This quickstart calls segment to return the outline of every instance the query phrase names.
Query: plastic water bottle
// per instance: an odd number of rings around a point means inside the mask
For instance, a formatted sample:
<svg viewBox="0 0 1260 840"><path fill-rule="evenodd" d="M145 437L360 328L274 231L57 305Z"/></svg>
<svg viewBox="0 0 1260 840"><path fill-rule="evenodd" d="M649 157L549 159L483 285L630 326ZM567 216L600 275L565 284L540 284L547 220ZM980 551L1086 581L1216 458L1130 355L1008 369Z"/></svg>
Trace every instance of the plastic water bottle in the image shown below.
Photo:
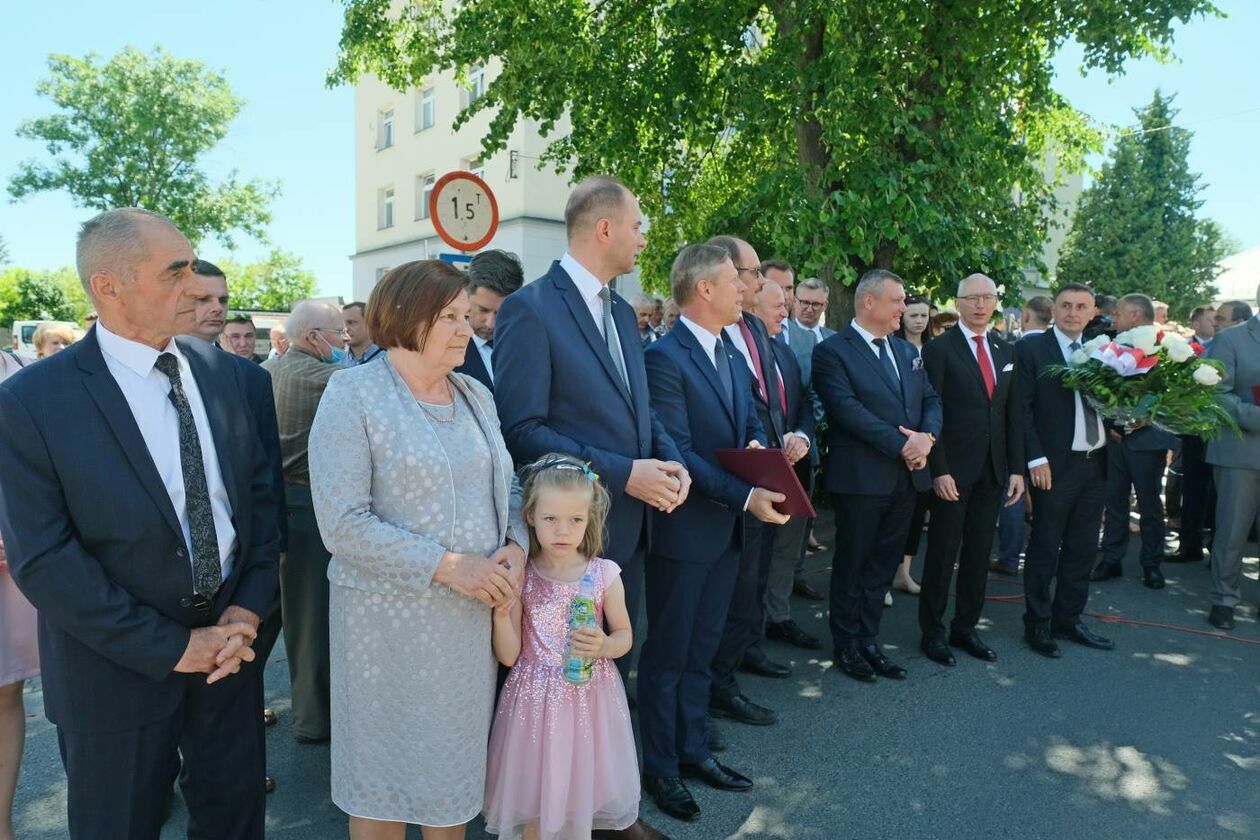
<svg viewBox="0 0 1260 840"><path fill-rule="evenodd" d="M596 626L595 603L595 582L591 572L586 572L579 583L578 592L571 604L569 618L570 634L578 629ZM592 674L593 660L581 656L573 652L571 641L566 655L564 669L564 677L567 682L576 685L584 685L588 683Z"/></svg>

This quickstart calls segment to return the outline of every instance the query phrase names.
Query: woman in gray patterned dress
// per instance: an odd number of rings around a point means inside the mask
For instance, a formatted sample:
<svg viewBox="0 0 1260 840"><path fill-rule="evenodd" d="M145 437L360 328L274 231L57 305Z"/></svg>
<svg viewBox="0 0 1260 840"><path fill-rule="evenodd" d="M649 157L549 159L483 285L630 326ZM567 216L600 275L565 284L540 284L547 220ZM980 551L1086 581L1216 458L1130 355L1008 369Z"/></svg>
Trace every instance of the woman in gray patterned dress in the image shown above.
<svg viewBox="0 0 1260 840"><path fill-rule="evenodd" d="M520 495L489 391L475 380L452 372L463 360L471 334L463 275L447 264L436 260L405 264L390 271L372 293L364 317L374 340L388 352L381 360L334 374L323 397L310 435L311 490L321 534L333 557L329 566L332 729L332 801L349 814L351 838L403 838L407 823L423 825L425 838L463 837L465 823L481 810L496 670L490 642L492 607L510 603L519 589L528 538L520 514Z"/></svg>

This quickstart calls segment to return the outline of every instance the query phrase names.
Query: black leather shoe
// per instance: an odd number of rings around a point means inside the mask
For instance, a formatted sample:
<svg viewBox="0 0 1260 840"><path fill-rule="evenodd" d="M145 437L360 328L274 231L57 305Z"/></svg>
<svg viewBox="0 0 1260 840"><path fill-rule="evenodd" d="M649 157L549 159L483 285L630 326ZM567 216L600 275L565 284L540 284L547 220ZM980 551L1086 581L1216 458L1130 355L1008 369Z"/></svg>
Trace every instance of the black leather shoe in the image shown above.
<svg viewBox="0 0 1260 840"><path fill-rule="evenodd" d="M723 736L715 721L710 717L707 721L707 725L708 735L707 740L710 753L719 753L728 750L728 743Z"/></svg>
<svg viewBox="0 0 1260 840"><path fill-rule="evenodd" d="M856 680L872 683L877 681L875 672L865 659L855 650L844 650L835 653L835 664L843 673Z"/></svg>
<svg viewBox="0 0 1260 840"><path fill-rule="evenodd" d="M1105 581L1114 578L1121 577L1122 571L1120 567L1112 565L1100 563L1090 572L1089 580L1093 582Z"/></svg>
<svg viewBox="0 0 1260 840"><path fill-rule="evenodd" d="M278 716L274 710L270 708L264 708L263 713L263 718L264 726L270 727L276 724L278 720Z"/></svg>
<svg viewBox="0 0 1260 840"><path fill-rule="evenodd" d="M1233 607L1221 606L1211 606L1208 618L1209 623L1218 628L1224 630L1231 630L1235 628L1234 611Z"/></svg>
<svg viewBox="0 0 1260 840"><path fill-rule="evenodd" d="M743 792L751 789L753 785L751 780L739 773L719 763L713 757L702 762L693 764L683 763L679 765L681 774L686 777L694 778L711 787L722 790Z"/></svg>
<svg viewBox="0 0 1260 840"><path fill-rule="evenodd" d="M653 800L659 810L676 819L687 821L693 821L699 818L701 812L699 807L680 777L661 777L643 776L643 788Z"/></svg>
<svg viewBox="0 0 1260 840"><path fill-rule="evenodd" d="M1054 637L1073 641L1084 646L1101 650L1111 650L1115 647L1112 641L1093 632L1082 621L1070 626L1052 627Z"/></svg>
<svg viewBox="0 0 1260 840"><path fill-rule="evenodd" d="M934 636L922 640L921 649L928 658L935 662L948 667L955 666L956 660L945 640L939 637Z"/></svg>
<svg viewBox="0 0 1260 840"><path fill-rule="evenodd" d="M765 653L756 647L752 647L746 653L741 661L739 670L759 676L781 679L790 677L792 672L788 667L770 660Z"/></svg>
<svg viewBox="0 0 1260 840"><path fill-rule="evenodd" d="M723 718L746 724L762 726L771 725L777 721L777 714L772 710L754 703L741 694L728 697L711 696L709 703L709 714L714 717Z"/></svg>
<svg viewBox="0 0 1260 840"><path fill-rule="evenodd" d="M264 781L264 789L266 794L270 794L274 792L276 788L276 784L274 778L269 776L265 776Z"/></svg>
<svg viewBox="0 0 1260 840"><path fill-rule="evenodd" d="M963 650L975 658L985 661L993 662L997 660L997 654L981 640L977 632L973 630L969 633L952 635L949 641L950 646Z"/></svg>
<svg viewBox="0 0 1260 840"><path fill-rule="evenodd" d="M1175 554L1166 554L1162 559L1161 563L1198 563L1204 561L1204 553L1202 549L1195 551L1186 551L1184 549Z"/></svg>
<svg viewBox="0 0 1260 840"><path fill-rule="evenodd" d="M1018 560L1015 564L1010 564L1004 563L995 559L990 561L989 568L992 571L1005 576L1014 577L1019 574Z"/></svg>
<svg viewBox="0 0 1260 840"><path fill-rule="evenodd" d="M1143 583L1148 588L1156 590L1161 589L1165 587L1166 582L1164 577L1159 569L1148 569L1143 572Z"/></svg>
<svg viewBox="0 0 1260 840"><path fill-rule="evenodd" d="M803 579L797 579L793 585L793 594L811 601L823 601L826 597L823 592L813 586Z"/></svg>
<svg viewBox="0 0 1260 840"><path fill-rule="evenodd" d="M877 645L871 645L860 650L860 654L878 676L898 680L906 679L907 670L887 659Z"/></svg>
<svg viewBox="0 0 1260 840"><path fill-rule="evenodd" d="M806 650L818 650L823 648L821 640L804 631L793 620L789 619L787 621L767 623L765 634L767 639L782 642Z"/></svg>
<svg viewBox="0 0 1260 840"><path fill-rule="evenodd" d="M1025 641L1034 651L1049 658L1061 658L1061 651L1049 630L1043 627L1025 629Z"/></svg>

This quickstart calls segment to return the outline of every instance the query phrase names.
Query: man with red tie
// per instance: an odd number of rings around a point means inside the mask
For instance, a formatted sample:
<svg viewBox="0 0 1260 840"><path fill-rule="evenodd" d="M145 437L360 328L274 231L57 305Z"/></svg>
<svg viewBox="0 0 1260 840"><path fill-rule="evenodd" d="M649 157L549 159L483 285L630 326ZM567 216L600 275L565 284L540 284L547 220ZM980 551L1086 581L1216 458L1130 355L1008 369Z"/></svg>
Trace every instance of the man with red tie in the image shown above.
<svg viewBox="0 0 1260 840"><path fill-rule="evenodd" d="M999 504L1012 505L1023 496L1023 440L1016 416L1017 404L1011 395L1015 379L1013 347L988 332L999 298L994 281L982 274L973 274L960 281L956 299L960 317L959 324L924 346L922 355L929 382L942 400L943 423L940 443L932 449L928 459L933 485L931 520L919 605L922 650L930 659L948 667L955 664L951 645L987 662L996 660L996 653L982 641L975 630L981 614ZM943 621L956 559L958 563L956 608L947 638Z"/></svg>
<svg viewBox="0 0 1260 840"><path fill-rule="evenodd" d="M791 675L790 669L769 659L757 644L761 637L764 617L758 590L759 571L763 563L768 566L773 548L775 528L753 517L746 517L739 571L719 649L713 660L710 708L711 715L751 725L771 725L778 719L773 711L750 701L742 692L735 678L735 672L740 669L766 677L785 678ZM753 312L759 290L764 282L757 253L747 241L729 236L717 236L706 243L727 251L744 286L741 320L724 328L722 339L747 365L754 404L770 448L788 448L796 438L803 438L800 432L787 428L785 419L786 397L765 324Z"/></svg>

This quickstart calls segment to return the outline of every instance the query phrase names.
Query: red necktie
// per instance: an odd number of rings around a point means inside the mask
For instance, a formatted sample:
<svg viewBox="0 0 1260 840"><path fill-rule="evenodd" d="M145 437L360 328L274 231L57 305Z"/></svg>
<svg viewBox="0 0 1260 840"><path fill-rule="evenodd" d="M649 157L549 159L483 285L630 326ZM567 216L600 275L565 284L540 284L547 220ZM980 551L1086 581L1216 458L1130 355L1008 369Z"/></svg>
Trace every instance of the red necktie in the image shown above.
<svg viewBox="0 0 1260 840"><path fill-rule="evenodd" d="M741 318L738 325L751 359L755 374L759 384L759 388L762 398L768 401L768 391L757 346L747 325Z"/></svg>
<svg viewBox="0 0 1260 840"><path fill-rule="evenodd" d="M978 362L988 397L991 399L995 388L995 377L993 368L985 345L984 336L978 335L971 338L976 343L977 357Z"/></svg>

